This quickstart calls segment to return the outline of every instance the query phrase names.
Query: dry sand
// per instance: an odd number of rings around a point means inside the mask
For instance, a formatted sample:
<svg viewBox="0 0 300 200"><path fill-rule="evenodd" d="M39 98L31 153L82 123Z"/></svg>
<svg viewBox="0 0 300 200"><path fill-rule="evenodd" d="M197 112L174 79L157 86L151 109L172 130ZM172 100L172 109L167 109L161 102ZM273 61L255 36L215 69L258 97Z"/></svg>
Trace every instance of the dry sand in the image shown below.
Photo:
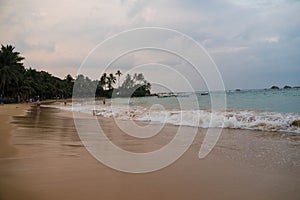
<svg viewBox="0 0 300 200"><path fill-rule="evenodd" d="M300 199L300 137L297 135L250 131L234 130L224 130L215 148L205 159L199 160L197 156L206 130L200 128L193 144L181 158L171 165L161 170L144 174L128 174L113 170L105 166L90 155L82 145L77 134L70 113L56 109L43 108L39 114L35 109L23 116L15 117L11 120L11 116L22 114L27 105L5 105L0 107L1 139L0 156L0 200L35 199L47 200L54 199L154 199L269 199ZM158 135L148 140L136 140L120 131L112 119L99 118L102 127L112 141L119 146L130 151L143 152L160 148L169 141L178 127L169 125L165 126ZM185 132L193 131L192 127L185 127ZM9 119L14 125L6 123Z"/></svg>

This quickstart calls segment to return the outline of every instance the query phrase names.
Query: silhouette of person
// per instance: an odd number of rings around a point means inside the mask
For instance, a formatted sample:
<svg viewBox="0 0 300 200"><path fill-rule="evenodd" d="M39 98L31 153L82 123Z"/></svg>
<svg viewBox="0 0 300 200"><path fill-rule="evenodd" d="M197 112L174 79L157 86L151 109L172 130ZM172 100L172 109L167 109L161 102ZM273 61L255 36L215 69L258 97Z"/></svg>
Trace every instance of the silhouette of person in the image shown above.
<svg viewBox="0 0 300 200"><path fill-rule="evenodd" d="M41 112L40 111L41 102L39 98L38 99L36 103L37 108L37 112Z"/></svg>

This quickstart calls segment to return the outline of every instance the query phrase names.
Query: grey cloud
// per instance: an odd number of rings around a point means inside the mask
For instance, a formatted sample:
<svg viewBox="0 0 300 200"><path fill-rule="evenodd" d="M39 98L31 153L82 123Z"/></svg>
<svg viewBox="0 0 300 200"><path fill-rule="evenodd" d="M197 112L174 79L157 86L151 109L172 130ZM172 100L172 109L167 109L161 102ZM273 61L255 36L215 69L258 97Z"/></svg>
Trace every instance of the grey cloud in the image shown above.
<svg viewBox="0 0 300 200"><path fill-rule="evenodd" d="M59 72L59 67L63 72L64 66L69 66L68 70L78 68L85 56L101 41L123 30L146 26L159 26L176 29L190 36L202 44L209 51L219 67L228 88L243 87L266 87L273 81L283 82L288 79L292 85L300 85L300 80L296 78L299 73L300 17L299 11L300 3L296 1L263 1L263 5L255 1L241 1L237 3L233 0L216 1L193 0L181 1L134 1L126 0L109 2L92 0L84 3L75 3L67 9L57 8L53 2L48 0L42 2L30 1L23 3L13 1L1 1L0 12L0 29L7 31L1 33L1 43L15 45L17 49L32 57L26 58L37 67L43 66L50 71ZM137 58L129 56L120 60L118 64L126 69L130 66L137 64ZM153 20L145 21L145 13L147 9L153 9ZM42 62L37 56L39 51L43 51L48 63ZM98 67L102 62L96 57L91 59L90 64ZM158 35L154 42L160 43L166 41L166 36ZM169 58L165 60L166 64L174 65L178 62ZM131 37L126 45L134 45L136 39ZM102 55L107 58L111 55L109 49ZM62 6L67 5L67 1L61 1ZM183 46L180 47L188 51L188 47ZM271 39L278 37L278 41ZM246 81L250 76L251 80Z"/></svg>

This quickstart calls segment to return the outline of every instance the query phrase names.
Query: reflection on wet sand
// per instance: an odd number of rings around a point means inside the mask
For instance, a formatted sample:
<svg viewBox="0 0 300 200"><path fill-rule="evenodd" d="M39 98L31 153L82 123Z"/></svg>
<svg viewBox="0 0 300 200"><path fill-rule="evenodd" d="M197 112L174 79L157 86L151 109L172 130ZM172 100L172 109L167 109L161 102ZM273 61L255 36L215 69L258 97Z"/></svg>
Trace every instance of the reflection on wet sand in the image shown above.
<svg viewBox="0 0 300 200"><path fill-rule="evenodd" d="M300 199L299 186L300 162L298 140L289 140L284 137L275 140L271 137L259 137L260 132L235 130L223 130L221 137L211 154L203 160L198 160L198 152L206 130L200 128L192 146L180 159L170 166L155 172L143 174L129 174L116 171L105 166L91 156L82 145L77 134L71 114L60 110L42 107L40 112L33 108L24 116L15 117L13 122L18 128L13 135L13 144L19 151L16 155L12 155L9 159L1 160L1 183L5 191L0 189L1 199L8 199L10 194L8 187L12 187L23 192L15 192L14 199L23 199L24 192L33 199L168 199ZM124 133L117 127L112 119L99 118L99 123L109 138L117 145L127 150L135 152L147 152L160 148L170 141L178 127L167 125L162 129L160 133L148 139L137 139ZM187 134L191 131L192 127L184 127Z"/></svg>

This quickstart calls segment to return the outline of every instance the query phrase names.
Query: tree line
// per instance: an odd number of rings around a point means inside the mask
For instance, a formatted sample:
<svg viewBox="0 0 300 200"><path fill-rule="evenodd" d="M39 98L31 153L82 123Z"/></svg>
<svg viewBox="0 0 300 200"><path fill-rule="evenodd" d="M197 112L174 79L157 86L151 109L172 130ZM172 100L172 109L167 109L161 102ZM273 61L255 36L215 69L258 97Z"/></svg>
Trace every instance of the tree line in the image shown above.
<svg viewBox="0 0 300 200"><path fill-rule="evenodd" d="M126 75L124 82L120 85L120 78L122 74L119 69L115 74L111 73L107 74L108 73L103 73L99 80L92 80L88 77L81 74L76 77L75 83L73 87L74 88L73 97L90 97L94 96L99 97L105 97L109 98L116 97L141 97L150 95L151 84L147 81L145 79L142 73L136 73L132 76L129 74ZM113 86L117 84L118 85L115 89Z"/></svg>
<svg viewBox="0 0 300 200"><path fill-rule="evenodd" d="M14 47L11 45L1 45L0 54L0 91L1 99L8 103L26 101L32 99L36 100L38 98L45 99L69 98L73 97L73 88L75 87L76 92L74 97L105 97L109 98L117 96L119 97L140 96L145 96L150 95L151 84L145 80L143 74L134 74L133 76L127 74L123 83L120 83L120 77L123 75L119 69L116 73L103 73L99 80L92 80L88 77L80 74L74 78L69 74L63 79L55 76L45 71L40 71L30 68L26 68L22 62L25 58L20 55L20 52L16 52Z"/></svg>

